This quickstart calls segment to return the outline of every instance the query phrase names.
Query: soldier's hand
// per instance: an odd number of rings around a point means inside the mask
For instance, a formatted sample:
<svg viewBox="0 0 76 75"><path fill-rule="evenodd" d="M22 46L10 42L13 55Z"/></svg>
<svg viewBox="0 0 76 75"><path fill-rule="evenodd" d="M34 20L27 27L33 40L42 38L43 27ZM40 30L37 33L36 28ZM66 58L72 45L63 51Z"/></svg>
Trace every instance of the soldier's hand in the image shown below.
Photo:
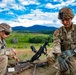
<svg viewBox="0 0 76 75"><path fill-rule="evenodd" d="M14 60L18 62L19 60L17 56L16 55L16 50L12 48L11 49L11 56Z"/></svg>
<svg viewBox="0 0 76 75"><path fill-rule="evenodd" d="M48 62L52 62L55 61L54 57L52 57L48 56L47 59Z"/></svg>
<svg viewBox="0 0 76 75"><path fill-rule="evenodd" d="M55 63L55 59L54 56L50 56L52 57L48 56L47 58L47 62L50 64L54 64Z"/></svg>
<svg viewBox="0 0 76 75"><path fill-rule="evenodd" d="M19 62L19 60L17 56L13 56L13 59L18 62Z"/></svg>
<svg viewBox="0 0 76 75"><path fill-rule="evenodd" d="M11 55L16 55L16 50L12 48L11 49Z"/></svg>

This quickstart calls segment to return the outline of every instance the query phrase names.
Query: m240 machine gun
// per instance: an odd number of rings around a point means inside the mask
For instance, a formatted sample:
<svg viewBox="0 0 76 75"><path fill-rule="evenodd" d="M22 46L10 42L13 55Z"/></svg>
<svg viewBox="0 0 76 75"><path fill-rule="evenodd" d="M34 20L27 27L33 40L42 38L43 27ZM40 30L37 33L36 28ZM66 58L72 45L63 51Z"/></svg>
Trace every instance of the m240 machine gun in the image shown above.
<svg viewBox="0 0 76 75"><path fill-rule="evenodd" d="M49 41L48 40L44 42L44 44L41 46L40 47L39 50L36 50L34 46L32 46L30 47L34 53L35 53L30 60L20 61L15 64L12 66L11 64L10 67L8 67L5 75L8 75L9 72L13 73L13 75L17 74L31 67L33 67L35 65L35 69L36 69L37 66L44 66L44 65L48 65L46 63L44 64L42 63L42 64L37 64L37 63L35 64L35 63L33 63L35 60L39 59L39 57L43 54L47 55L47 47L46 46L49 45ZM35 75L35 70L34 71L33 75ZM8 72L8 71L10 71Z"/></svg>
<svg viewBox="0 0 76 75"><path fill-rule="evenodd" d="M34 46L31 46L32 51L36 54L31 58L30 62L31 61L32 63L35 59L36 60L43 54L47 56L47 50L46 46L49 45L49 41L45 41L45 44L44 42L43 47L42 45L38 51L37 51Z"/></svg>

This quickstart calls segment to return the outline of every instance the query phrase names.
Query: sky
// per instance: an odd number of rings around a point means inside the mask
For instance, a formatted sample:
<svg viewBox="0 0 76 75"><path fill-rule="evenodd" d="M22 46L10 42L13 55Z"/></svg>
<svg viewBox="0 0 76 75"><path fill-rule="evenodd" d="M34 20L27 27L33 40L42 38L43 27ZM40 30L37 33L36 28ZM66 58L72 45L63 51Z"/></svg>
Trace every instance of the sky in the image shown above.
<svg viewBox="0 0 76 75"><path fill-rule="evenodd" d="M73 23L76 23L76 0L0 0L0 23L6 23L12 26L12 27L17 26L23 26L27 27L35 25L41 25L51 27L51 26L58 27L62 26L61 22L58 18L58 13L61 8L66 7L70 7L73 11L75 16L73 20Z"/></svg>

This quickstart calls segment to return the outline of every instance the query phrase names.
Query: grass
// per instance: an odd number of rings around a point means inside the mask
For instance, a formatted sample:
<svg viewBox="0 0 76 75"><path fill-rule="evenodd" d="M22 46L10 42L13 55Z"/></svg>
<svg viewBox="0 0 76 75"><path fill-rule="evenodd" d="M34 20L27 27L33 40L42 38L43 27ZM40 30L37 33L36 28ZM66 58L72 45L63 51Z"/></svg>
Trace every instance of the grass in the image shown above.
<svg viewBox="0 0 76 75"><path fill-rule="evenodd" d="M13 33L15 32L11 33L9 37L6 39L7 47L11 48L11 47L19 49L28 48L30 48L31 45L33 45L37 47L38 47L44 43L29 43L29 39L34 37L37 36L44 37L48 37L48 34L44 34L34 33ZM18 39L18 42L14 44L10 41L14 38ZM43 38L42 37L42 39L43 39Z"/></svg>
<svg viewBox="0 0 76 75"><path fill-rule="evenodd" d="M30 33L13 33L15 32L11 33L9 37L6 39L7 47L8 48L13 48L17 50L17 51L21 51L21 53L16 55L18 56L20 60L25 60L29 59L34 55L32 51L30 55L29 52L27 54L27 50L28 51L31 51L30 47L33 45L36 49L37 50L39 50L40 46L41 46L45 43L29 43L28 39L29 41L29 38L34 38L32 37L39 36L48 37L48 34L44 34ZM11 39L13 38L17 38L18 39L18 43L13 44L12 42L11 44ZM51 49L52 45L52 44L51 42L49 47L48 45L47 48ZM45 58L44 54L43 56L42 54L41 59ZM24 50L24 53L22 54L21 55L22 51L20 50ZM26 51L26 52L25 53L25 51Z"/></svg>

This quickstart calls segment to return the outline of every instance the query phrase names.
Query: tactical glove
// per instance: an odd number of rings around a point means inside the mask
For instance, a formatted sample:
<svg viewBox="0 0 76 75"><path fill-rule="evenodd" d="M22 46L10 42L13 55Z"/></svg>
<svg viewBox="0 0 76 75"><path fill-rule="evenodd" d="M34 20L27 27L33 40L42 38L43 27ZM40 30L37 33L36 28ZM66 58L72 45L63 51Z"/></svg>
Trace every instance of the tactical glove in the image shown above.
<svg viewBox="0 0 76 75"><path fill-rule="evenodd" d="M59 58L58 59L59 67L60 71L64 71L64 72L68 70L69 69L68 66L67 61L64 59L63 58L61 55L57 57Z"/></svg>

